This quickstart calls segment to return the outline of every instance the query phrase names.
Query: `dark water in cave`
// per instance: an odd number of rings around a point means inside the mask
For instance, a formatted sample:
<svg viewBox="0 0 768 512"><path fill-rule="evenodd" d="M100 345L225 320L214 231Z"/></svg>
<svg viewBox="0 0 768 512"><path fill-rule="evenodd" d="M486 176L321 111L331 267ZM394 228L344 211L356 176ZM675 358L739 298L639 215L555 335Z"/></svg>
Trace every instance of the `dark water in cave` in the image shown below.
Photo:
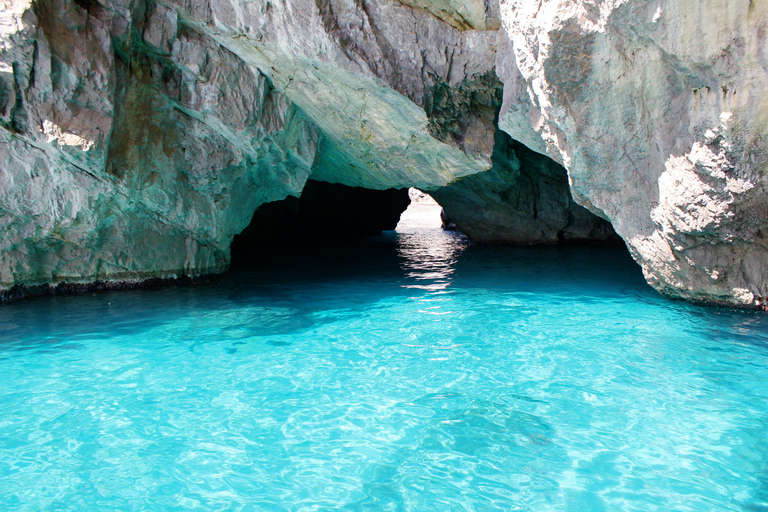
<svg viewBox="0 0 768 512"><path fill-rule="evenodd" d="M216 285L38 299L0 309L0 510L225 510L266 511L335 510L447 511L476 510L583 511L764 511L768 503L768 314L700 308L665 300L647 286L625 250L608 247L545 248L476 246L461 236L413 221L383 235L352 243L316 244L242 254L230 276Z"/></svg>

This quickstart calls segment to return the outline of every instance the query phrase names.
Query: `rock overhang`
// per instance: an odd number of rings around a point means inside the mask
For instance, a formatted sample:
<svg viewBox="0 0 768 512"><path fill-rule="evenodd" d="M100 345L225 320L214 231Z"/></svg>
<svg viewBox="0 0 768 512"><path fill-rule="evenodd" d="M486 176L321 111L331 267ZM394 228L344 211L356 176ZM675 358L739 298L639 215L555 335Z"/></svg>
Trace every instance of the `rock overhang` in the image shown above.
<svg viewBox="0 0 768 512"><path fill-rule="evenodd" d="M51 283L71 279L129 279L202 273L226 268L231 237L245 227L257 205L300 193L307 179L373 189L414 186L430 191L450 183L478 183L468 187L488 209L493 202L519 222L523 202L511 190L523 191L518 172L493 170L493 144L499 127L528 148L564 164L567 197L614 224L654 287L673 297L755 307L766 302L766 170L765 59L759 43L765 7L743 2L706 1L690 17L690 6L677 0L604 2L507 2L432 0L354 2L291 0L263 3L166 1L144 4L120 1L87 4L42 0L34 5L20 1L4 13L2 71L3 95L4 221L7 228L0 279L4 288L18 282ZM496 90L495 74L503 81L503 105L477 99L477 87ZM710 14L721 17L724 26L711 33ZM28 194L36 195L44 207L34 207ZM28 183L27 197L13 187Z"/></svg>

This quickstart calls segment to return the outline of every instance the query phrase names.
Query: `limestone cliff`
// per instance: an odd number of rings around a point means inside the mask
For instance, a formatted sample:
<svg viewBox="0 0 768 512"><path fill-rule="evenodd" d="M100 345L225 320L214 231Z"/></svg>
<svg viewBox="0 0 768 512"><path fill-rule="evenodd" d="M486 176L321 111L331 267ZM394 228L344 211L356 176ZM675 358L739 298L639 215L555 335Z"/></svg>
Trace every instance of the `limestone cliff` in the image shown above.
<svg viewBox="0 0 768 512"><path fill-rule="evenodd" d="M613 235L608 220L632 251L653 286L672 297L753 307L768 303L766 107L766 6L750 0L594 0L277 0L249 2L242 0L5 0L0 25L0 293L16 285L54 285L62 282L127 281L225 271L232 239L247 226L258 206L301 194L307 180L378 190L414 186L432 192L466 232L480 241L534 243L568 239L605 239Z"/></svg>
<svg viewBox="0 0 768 512"><path fill-rule="evenodd" d="M490 168L490 158L481 141L461 149L433 138L422 103L436 83L451 86L493 69L495 32L461 31L428 12L395 1L349 5L345 2L185 2L16 0L4 3L0 21L0 206L0 291L15 286L103 280L131 280L225 271L232 237L245 228L259 204L299 195L307 178L375 189L409 186L438 187L457 178ZM394 41L404 34L412 39L406 51L394 51Z"/></svg>
<svg viewBox="0 0 768 512"><path fill-rule="evenodd" d="M768 5L750 0L618 0L557 0L517 1L502 3L501 16L507 41L501 44L497 69L505 85L505 101L499 125L516 139L562 163L567 168L574 198L592 211L610 220L643 268L649 283L667 295L704 302L759 306L768 304L768 169L768 53L766 49Z"/></svg>
<svg viewBox="0 0 768 512"><path fill-rule="evenodd" d="M575 203L570 194L566 170L559 164L512 139L502 130L495 128L490 137L487 130L479 130L471 126L478 119L486 119L489 126L495 126L503 94L502 85L496 77L484 76L478 80L463 83L453 88L437 86L426 107L431 131L436 138L466 147L467 140L479 133L493 141L493 148L489 151L492 165L489 170L462 178L449 185L429 192L439 201L450 221L473 240L484 243L548 244L566 241L616 241L616 235L608 222Z"/></svg>
<svg viewBox="0 0 768 512"><path fill-rule="evenodd" d="M257 204L300 192L322 137L314 124L266 79L213 41L178 24L178 18L166 14L162 21L146 17L138 6L52 1L25 5L22 1L3 11L3 78L0 185L0 216L4 233L0 243L0 289L19 284L31 285L100 280L129 280L220 271L227 267L230 236L244 228ZM170 33L174 37L173 60L168 46Z"/></svg>

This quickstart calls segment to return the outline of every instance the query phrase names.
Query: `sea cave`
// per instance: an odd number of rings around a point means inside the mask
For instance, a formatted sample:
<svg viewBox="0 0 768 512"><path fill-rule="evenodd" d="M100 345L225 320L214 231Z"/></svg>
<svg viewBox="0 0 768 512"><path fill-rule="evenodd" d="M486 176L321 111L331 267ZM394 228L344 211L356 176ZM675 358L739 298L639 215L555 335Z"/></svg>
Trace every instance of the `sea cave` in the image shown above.
<svg viewBox="0 0 768 512"><path fill-rule="evenodd" d="M0 510L475 511L768 511L768 148L768 53L764 52L768 4L746 0L501 1L493 0L289 0L251 1L20 0L5 3L0 18L0 379Z"/></svg>

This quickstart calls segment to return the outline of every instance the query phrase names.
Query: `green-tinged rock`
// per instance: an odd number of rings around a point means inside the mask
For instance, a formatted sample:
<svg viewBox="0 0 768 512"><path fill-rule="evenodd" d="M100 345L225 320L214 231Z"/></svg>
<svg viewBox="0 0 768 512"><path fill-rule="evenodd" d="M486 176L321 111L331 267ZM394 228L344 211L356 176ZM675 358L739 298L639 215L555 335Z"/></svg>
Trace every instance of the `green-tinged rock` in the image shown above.
<svg viewBox="0 0 768 512"><path fill-rule="evenodd" d="M461 179L451 185L429 192L443 207L445 216L466 235L477 242L508 244L550 244L562 242L621 242L609 223L593 214L573 201L570 193L565 169L554 161L527 148L499 130L496 135L496 142L493 154L493 166L490 170Z"/></svg>
<svg viewBox="0 0 768 512"><path fill-rule="evenodd" d="M496 7L493 2L487 2L483 0L400 0L403 4L429 12L454 27L461 30L474 29L482 30L499 28L498 12L490 11Z"/></svg>
<svg viewBox="0 0 768 512"><path fill-rule="evenodd" d="M488 162L470 156L433 138L428 131L428 120L424 110L377 79L346 71L319 61L284 54L279 49L238 36L212 34L213 38L268 77L276 89L284 94L312 119L328 140L319 164L313 171L313 179L350 186L377 189L397 188L407 184L422 188L449 183L457 178L486 170L489 166Z"/></svg>

